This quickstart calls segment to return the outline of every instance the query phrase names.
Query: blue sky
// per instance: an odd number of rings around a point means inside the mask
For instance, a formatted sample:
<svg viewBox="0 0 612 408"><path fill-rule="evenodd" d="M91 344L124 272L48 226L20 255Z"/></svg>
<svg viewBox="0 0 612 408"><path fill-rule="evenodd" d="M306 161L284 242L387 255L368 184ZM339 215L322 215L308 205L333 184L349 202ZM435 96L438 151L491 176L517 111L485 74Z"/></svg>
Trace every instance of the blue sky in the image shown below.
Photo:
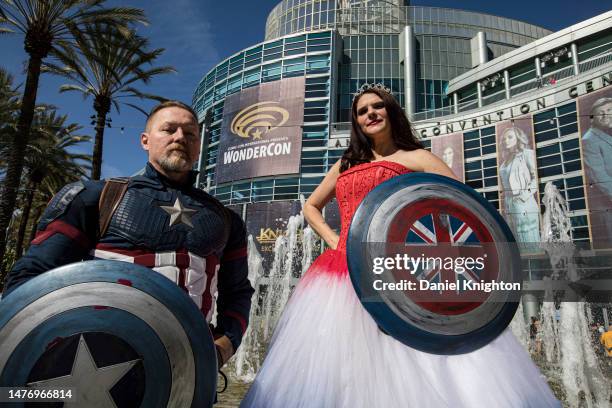
<svg viewBox="0 0 612 408"><path fill-rule="evenodd" d="M203 75L217 63L231 54L256 43L263 41L266 17L272 8L277 4L278 0L228 0L224 1L194 0L149 1L139 0L123 1L109 0L108 5L137 7L144 9L151 23L148 27L139 28L140 34L149 37L152 47L167 49L159 60L158 65L173 65L179 72L154 79L150 86L140 86L141 90L190 103L194 89ZM428 1L413 1L411 5L423 5L445 7L477 11L521 20L556 31L609 10L605 1L587 0L538 0L487 1L477 0L432 0ZM144 121L144 115L128 107L123 107L119 115L115 110L111 113L113 127L105 132L102 176L107 177L132 174L141 168L146 160L146 156L140 147L139 137ZM83 99L76 93L58 94L57 90L65 81L61 78L45 75L41 78L37 102L53 104L58 107L61 113L69 113L69 120L84 126L83 133L93 135L94 131L89 118L93 114L92 101ZM23 71L27 60L23 47L23 37L19 35L2 35L0 39L1 60L0 64L14 76L16 84L21 84L25 79ZM137 102L146 110L153 106L152 102ZM83 147L91 153L91 144Z"/></svg>

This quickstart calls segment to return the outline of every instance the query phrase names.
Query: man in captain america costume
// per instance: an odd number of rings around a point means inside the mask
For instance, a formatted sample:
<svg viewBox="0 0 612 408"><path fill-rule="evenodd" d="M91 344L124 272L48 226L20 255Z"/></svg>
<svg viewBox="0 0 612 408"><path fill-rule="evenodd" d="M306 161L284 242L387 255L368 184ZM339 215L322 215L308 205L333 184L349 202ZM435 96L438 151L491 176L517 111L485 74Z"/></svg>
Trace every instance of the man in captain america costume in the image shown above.
<svg viewBox="0 0 612 408"><path fill-rule="evenodd" d="M225 207L214 198L194 186L196 172L191 170L200 153L200 136L196 113L189 106L177 101L166 101L153 108L147 120L145 130L141 135L141 145L148 154L148 162L142 174L129 178L114 180L114 188L104 187L110 183L103 181L76 182L63 187L50 202L39 223L36 237L27 253L18 261L8 275L5 286L4 297L10 296L14 289L28 280L53 268L87 259L109 259L134 263L148 267L179 285L197 305L209 324L217 305L217 325L213 330L219 365L223 365L236 352L247 326L253 290L247 277L248 273L245 226L239 216Z"/></svg>

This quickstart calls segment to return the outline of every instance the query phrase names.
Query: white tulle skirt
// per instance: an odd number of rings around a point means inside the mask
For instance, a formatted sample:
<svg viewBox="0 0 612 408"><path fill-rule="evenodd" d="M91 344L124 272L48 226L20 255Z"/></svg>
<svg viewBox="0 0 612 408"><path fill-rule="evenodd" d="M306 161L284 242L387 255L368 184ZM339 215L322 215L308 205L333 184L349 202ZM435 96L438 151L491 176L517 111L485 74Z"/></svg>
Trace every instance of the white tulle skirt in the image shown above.
<svg viewBox="0 0 612 408"><path fill-rule="evenodd" d="M347 273L345 255L338 251L327 251L317 259L296 288L281 317L263 365L240 407L275 408L308 407L385 408L398 407L473 408L560 407L543 377L526 352L508 329L490 344L472 353L453 356L441 356L426 353L407 347L379 330L376 324L359 302Z"/></svg>

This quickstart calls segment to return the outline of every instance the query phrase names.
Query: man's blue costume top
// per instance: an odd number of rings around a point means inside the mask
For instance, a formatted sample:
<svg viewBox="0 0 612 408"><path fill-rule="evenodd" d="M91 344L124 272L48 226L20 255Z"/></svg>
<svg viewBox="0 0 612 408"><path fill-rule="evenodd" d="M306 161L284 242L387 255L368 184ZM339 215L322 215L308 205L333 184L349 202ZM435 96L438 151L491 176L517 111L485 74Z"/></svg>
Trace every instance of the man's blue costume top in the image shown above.
<svg viewBox="0 0 612 408"><path fill-rule="evenodd" d="M39 223L36 237L26 255L19 259L8 276L4 295L8 296L14 289L29 279L56 267L86 259L111 259L139 264L148 267L172 280L186 292L201 310L207 321L211 322L216 302L217 310L217 324L215 332L229 336L235 351L239 345L247 325L253 290L248 279L245 225L238 215L226 208L213 197L193 186L193 173L187 182L179 185L169 180L147 163L144 173L129 179L127 189L111 219L105 233L99 238L99 204L104 181L77 182L66 186L51 200Z"/></svg>

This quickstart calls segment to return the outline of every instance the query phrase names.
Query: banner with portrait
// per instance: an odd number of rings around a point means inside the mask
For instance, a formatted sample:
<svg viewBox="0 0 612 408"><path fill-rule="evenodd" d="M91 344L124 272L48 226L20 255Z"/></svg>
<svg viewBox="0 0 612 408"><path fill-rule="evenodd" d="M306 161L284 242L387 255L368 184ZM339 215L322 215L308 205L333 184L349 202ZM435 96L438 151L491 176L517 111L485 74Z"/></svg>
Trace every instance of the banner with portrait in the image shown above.
<svg viewBox="0 0 612 408"><path fill-rule="evenodd" d="M577 110L579 121L579 127L584 175L585 195L587 203L591 240L594 249L610 248L612 241L612 85L598 91L579 97L577 104Z"/></svg>
<svg viewBox="0 0 612 408"><path fill-rule="evenodd" d="M455 133L431 138L431 152L443 160L458 178L461 182L465 182L464 160L463 141L463 133Z"/></svg>
<svg viewBox="0 0 612 408"><path fill-rule="evenodd" d="M541 242L540 231L540 212L538 190L538 180L533 127L533 118L529 116L524 116L513 120L505 121L496 124L496 133L498 172L498 184L500 192L500 211L510 226L517 242L522 243L521 247L532 252L537 252Z"/></svg>
<svg viewBox="0 0 612 408"><path fill-rule="evenodd" d="M303 116L304 112L304 91L305 81L304 77L295 77L262 84L229 96L225 100L216 168L216 184L248 178L276 175L299 173L300 165Z"/></svg>

